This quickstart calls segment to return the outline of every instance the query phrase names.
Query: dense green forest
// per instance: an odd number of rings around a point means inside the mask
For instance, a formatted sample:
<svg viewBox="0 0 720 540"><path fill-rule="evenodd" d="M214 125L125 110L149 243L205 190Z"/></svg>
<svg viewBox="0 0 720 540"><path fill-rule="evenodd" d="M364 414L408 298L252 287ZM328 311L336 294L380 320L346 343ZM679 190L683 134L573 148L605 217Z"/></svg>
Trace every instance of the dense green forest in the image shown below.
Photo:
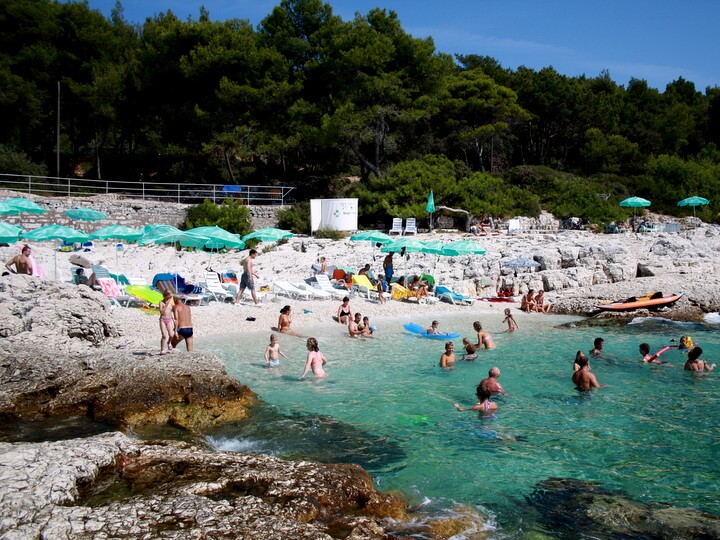
<svg viewBox="0 0 720 540"><path fill-rule="evenodd" d="M714 203L698 210L698 216L715 220L720 194L720 87L697 90L692 82L679 78L659 92L640 79L618 86L606 71L594 77L561 75L553 69L504 68L497 60L481 54L454 57L436 52L432 39L409 36L393 12L377 8L345 22L320 0L284 0L255 28L244 20L213 21L202 7L196 20L182 21L168 11L137 25L126 22L119 2L109 20L83 3L59 3L46 0L2 0L0 8L0 173L55 173L56 121L59 83L61 116L61 176L83 175L92 178L178 182L301 185L300 196L360 196L363 223L374 223L391 215L422 217L427 192L434 188L437 204L500 215L537 214L544 207L561 217L576 215L597 223L629 215L616 206L619 199L635 194L653 200L653 209L682 215L674 203L689 195L703 195Z"/></svg>

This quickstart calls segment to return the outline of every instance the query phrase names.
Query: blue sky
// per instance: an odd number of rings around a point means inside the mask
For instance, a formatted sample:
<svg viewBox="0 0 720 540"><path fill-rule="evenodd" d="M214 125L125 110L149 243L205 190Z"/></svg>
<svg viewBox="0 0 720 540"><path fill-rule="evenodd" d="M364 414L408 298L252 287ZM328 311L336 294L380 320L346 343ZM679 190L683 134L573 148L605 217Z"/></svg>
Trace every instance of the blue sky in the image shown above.
<svg viewBox="0 0 720 540"><path fill-rule="evenodd" d="M667 83L682 77L695 83L697 90L704 91L707 86L720 86L720 0L602 0L450 0L445 2L416 0L330 0L334 13L348 21L357 12L364 14L376 6L397 12L404 30L416 37L433 37L437 50L449 53L489 55L505 66L514 69L521 65L536 69L551 66L561 73L572 76L585 74L593 78L606 68L614 80L623 85L632 77L646 80L652 86L663 91ZM170 9L181 19L198 18L200 6L205 5L214 21L232 18L246 19L256 26L281 0L123 0L126 20L140 24L148 17ZM108 15L116 0L89 0L90 7Z"/></svg>

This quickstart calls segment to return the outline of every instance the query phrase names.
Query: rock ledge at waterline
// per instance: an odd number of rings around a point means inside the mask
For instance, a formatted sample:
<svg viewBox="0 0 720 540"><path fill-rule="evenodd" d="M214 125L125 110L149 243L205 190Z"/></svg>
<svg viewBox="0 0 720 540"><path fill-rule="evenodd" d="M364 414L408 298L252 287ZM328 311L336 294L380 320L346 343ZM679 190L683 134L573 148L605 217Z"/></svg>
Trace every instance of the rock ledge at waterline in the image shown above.
<svg viewBox="0 0 720 540"><path fill-rule="evenodd" d="M250 389L228 376L221 361L213 355L205 353L178 353L161 357L137 351L118 350L108 347L108 340L122 333L113 320L108 300L101 294L84 287L14 275L0 280L0 352L0 424L64 415L86 416L112 425L129 426L166 423L190 429L239 420L246 417L256 399Z"/></svg>

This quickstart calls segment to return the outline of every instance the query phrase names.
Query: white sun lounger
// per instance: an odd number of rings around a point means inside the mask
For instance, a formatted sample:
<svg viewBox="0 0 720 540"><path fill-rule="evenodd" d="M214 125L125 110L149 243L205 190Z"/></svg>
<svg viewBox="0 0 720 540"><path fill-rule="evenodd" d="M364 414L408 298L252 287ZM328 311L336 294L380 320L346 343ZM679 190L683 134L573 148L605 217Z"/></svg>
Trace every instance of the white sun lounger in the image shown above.
<svg viewBox="0 0 720 540"><path fill-rule="evenodd" d="M202 285L204 289L211 294L216 301L232 303L236 296L223 287L221 282L217 273L209 271L205 273L205 283Z"/></svg>
<svg viewBox="0 0 720 540"><path fill-rule="evenodd" d="M281 280L273 281L273 291L277 294L286 296L295 299L304 299L308 300L312 299L314 295L309 291L303 290L299 288L287 281Z"/></svg>
<svg viewBox="0 0 720 540"><path fill-rule="evenodd" d="M333 295L329 292L328 292L316 287L312 287L312 286L305 283L300 283L296 285L300 289L312 293L313 297L317 299L328 300L333 298Z"/></svg>
<svg viewBox="0 0 720 540"><path fill-rule="evenodd" d="M318 286L318 288L330 294L337 299L341 299L345 296L348 296L348 292L346 289L345 291L334 288L327 275L318 274L315 276Z"/></svg>

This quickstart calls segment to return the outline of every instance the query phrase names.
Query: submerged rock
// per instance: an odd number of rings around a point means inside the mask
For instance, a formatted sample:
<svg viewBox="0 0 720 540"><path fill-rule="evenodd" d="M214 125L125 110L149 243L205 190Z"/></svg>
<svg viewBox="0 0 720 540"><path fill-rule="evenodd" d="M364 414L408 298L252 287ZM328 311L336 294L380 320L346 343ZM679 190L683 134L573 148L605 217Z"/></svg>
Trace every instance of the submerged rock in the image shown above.
<svg viewBox="0 0 720 540"><path fill-rule="evenodd" d="M51 443L29 444L0 443L0 475L4 488L0 503L3 519L0 524L2 538L120 538L313 539L349 538L358 540L388 538L379 520L386 518L401 519L406 517L406 504L395 496L378 492L366 472L354 465L322 465L305 462L289 462L266 456L205 451L181 442L138 442L120 434L107 434L89 438Z"/></svg>
<svg viewBox="0 0 720 540"><path fill-rule="evenodd" d="M651 505L631 500L624 493L605 489L597 483L565 478L551 478L538 484L529 498L529 502L541 513L543 522L550 530L557 531L560 537L577 538L580 530L585 537L596 538L652 538L672 540L707 538L720 538L720 516L702 512L696 509Z"/></svg>

